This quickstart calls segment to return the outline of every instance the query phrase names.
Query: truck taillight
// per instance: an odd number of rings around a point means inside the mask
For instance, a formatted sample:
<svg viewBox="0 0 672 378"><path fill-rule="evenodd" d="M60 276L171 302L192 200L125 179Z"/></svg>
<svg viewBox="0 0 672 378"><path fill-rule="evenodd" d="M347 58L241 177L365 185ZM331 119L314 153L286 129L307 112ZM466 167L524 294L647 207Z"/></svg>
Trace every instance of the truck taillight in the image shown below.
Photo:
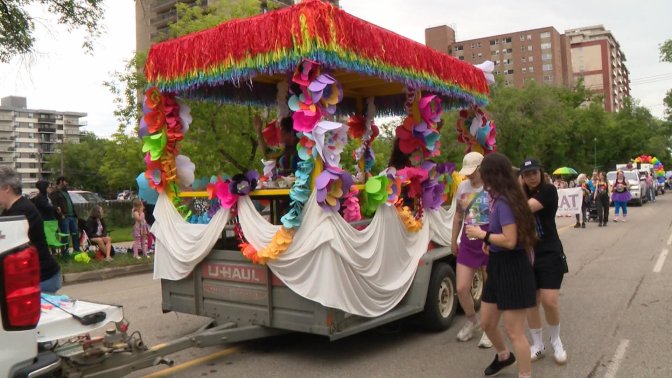
<svg viewBox="0 0 672 378"><path fill-rule="evenodd" d="M30 329L36 326L40 318L41 305L40 292L40 274L39 255L34 247L29 247L18 252L6 256L3 260L4 298L4 307L6 310L6 322L5 327L7 330Z"/></svg>

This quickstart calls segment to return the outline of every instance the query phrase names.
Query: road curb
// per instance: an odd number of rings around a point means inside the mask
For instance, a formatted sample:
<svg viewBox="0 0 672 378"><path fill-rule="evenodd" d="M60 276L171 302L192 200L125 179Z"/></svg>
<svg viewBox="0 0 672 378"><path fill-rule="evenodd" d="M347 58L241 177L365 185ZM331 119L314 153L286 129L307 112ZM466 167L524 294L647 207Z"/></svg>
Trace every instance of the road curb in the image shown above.
<svg viewBox="0 0 672 378"><path fill-rule="evenodd" d="M140 264L136 265L131 265L122 267L110 268L106 268L92 271L77 273L68 273L63 275L63 283L64 285L108 279L123 276L151 272L153 271L153 264Z"/></svg>

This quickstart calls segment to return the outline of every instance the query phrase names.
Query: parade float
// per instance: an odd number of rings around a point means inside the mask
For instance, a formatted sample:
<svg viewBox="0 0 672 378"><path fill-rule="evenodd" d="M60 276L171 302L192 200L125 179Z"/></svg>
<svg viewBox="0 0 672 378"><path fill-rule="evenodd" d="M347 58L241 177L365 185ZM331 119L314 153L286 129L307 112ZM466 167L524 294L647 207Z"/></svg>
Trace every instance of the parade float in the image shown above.
<svg viewBox="0 0 672 378"><path fill-rule="evenodd" d="M458 137L471 150L487 153L495 149L495 126L481 108L488 103L488 72L355 17L328 3L313 0L246 19L237 19L203 31L153 45L146 61L145 71L148 83L140 129L149 185L160 193L154 212L156 244L154 278L162 280L163 310L209 316L230 341L290 331L310 332L336 339L420 312L427 327L438 330L447 328L456 310L454 260L450 252L452 215L445 202L452 186L454 164L434 160L439 154L439 131L442 111L459 110ZM195 184L195 165L180 152L180 142L189 136L189 101L211 101L276 109L277 119L262 129L265 144L278 145L282 120L291 117L299 158L291 175L280 175L272 159L257 171L221 173L204 183ZM395 131L396 147L409 163L380 173L371 171L375 157L371 145L379 130L374 124L375 115L404 117ZM357 141L354 167L343 167L340 155L349 137ZM472 292L478 301L483 284L479 275Z"/></svg>

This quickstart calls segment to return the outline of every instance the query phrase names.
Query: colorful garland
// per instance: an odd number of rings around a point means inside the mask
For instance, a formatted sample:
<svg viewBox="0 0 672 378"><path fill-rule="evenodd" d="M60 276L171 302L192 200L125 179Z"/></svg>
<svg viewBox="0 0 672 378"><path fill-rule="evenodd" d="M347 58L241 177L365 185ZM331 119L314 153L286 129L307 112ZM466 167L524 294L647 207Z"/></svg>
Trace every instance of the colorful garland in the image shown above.
<svg viewBox="0 0 672 378"><path fill-rule="evenodd" d="M654 173L658 180L660 181L665 179L665 170L663 164L656 158L658 157L653 157L649 155L640 155L640 156L632 160L635 163L640 163L651 164L653 165Z"/></svg>
<svg viewBox="0 0 672 378"><path fill-rule="evenodd" d="M489 119L484 111L477 107L469 107L471 108L461 110L456 124L458 142L466 144L465 154L473 151L486 155L492 152L496 151L496 129L494 121Z"/></svg>
<svg viewBox="0 0 672 378"><path fill-rule="evenodd" d="M421 88L447 97L464 106L487 104L488 86L483 72L474 66L350 15L325 1L307 0L296 5L247 19L229 21L210 29L153 45L150 50L145 67L145 73L149 82L166 92L181 93L202 87L214 87L227 83L243 83L261 74L272 76L291 72L305 59L318 62L324 67L381 78L385 81L402 83L408 87ZM222 92L223 100L237 101L236 95L228 95Z"/></svg>

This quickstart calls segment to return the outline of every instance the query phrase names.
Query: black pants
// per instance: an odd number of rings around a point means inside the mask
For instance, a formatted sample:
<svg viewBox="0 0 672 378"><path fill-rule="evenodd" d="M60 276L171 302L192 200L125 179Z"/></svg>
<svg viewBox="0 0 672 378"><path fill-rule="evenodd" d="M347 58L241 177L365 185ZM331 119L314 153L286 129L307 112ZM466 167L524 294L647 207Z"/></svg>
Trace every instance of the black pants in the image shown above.
<svg viewBox="0 0 672 378"><path fill-rule="evenodd" d="M602 198L598 198L596 201L597 207L598 222L603 224L608 222L609 208L609 200L607 195L606 199Z"/></svg>
<svg viewBox="0 0 672 378"><path fill-rule="evenodd" d="M582 216L582 223L584 223L585 225L586 219L586 213L589 206L589 205L586 201L582 202L581 212ZM580 218L580 214L576 214L576 221L578 225Z"/></svg>

